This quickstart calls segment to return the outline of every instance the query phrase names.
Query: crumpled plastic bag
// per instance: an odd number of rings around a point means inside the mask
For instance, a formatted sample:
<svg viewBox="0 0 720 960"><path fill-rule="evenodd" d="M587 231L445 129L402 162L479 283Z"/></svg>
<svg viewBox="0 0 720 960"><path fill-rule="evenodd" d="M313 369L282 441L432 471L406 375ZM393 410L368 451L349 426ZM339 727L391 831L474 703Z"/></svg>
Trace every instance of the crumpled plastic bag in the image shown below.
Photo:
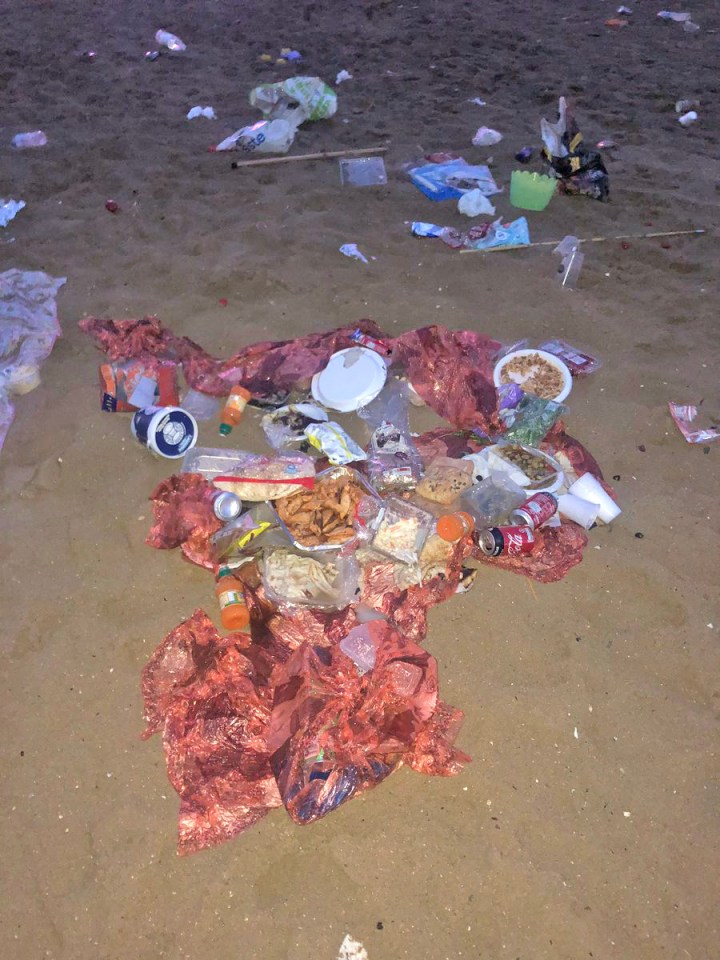
<svg viewBox="0 0 720 960"><path fill-rule="evenodd" d="M222 523L214 514L212 505L217 489L199 474L184 473L166 478L155 489L149 497L153 505L154 522L145 543L158 549L170 549L180 546L183 554L189 561L208 569L214 569L215 565L209 540L212 535L222 527Z"/></svg>
<svg viewBox="0 0 720 960"><path fill-rule="evenodd" d="M176 336L155 317L119 321L90 317L79 321L80 329L91 336L99 348L112 360L142 356L146 354L174 359L181 364L185 378L192 388L213 396L226 396L234 384L240 383L250 391L254 398L274 397L280 392L308 390L313 375L323 369L334 352L356 345L350 336L358 329L371 336L382 337L382 332L375 322L365 319L344 327L283 341L264 341L244 347L226 361L216 359L189 338Z"/></svg>
<svg viewBox="0 0 720 960"><path fill-rule="evenodd" d="M278 83L260 85L251 91L249 97L251 105L257 107L269 118L284 117L293 105L297 105L304 115L305 119L313 121L332 117L337 109L337 96L330 86L318 77L294 77Z"/></svg>
<svg viewBox="0 0 720 960"><path fill-rule="evenodd" d="M271 763L286 809L294 822L307 823L322 817L359 792L376 785L404 762L425 772L444 775L457 774L468 757L453 749L446 738L450 730L445 715L434 722L432 735L426 728L442 705L438 698L437 663L433 657L387 622L378 619L366 625L376 649L375 668L361 676L354 662L337 646L325 650L306 643L274 674L275 692L268 737ZM422 731L427 735L419 748L415 741Z"/></svg>
<svg viewBox="0 0 720 960"><path fill-rule="evenodd" d="M178 853L185 854L229 840L261 819L268 811L282 803L269 762L266 737L272 706L272 692L257 682L255 668L243 649L247 637L232 634L222 639L204 611L198 610L168 635L149 660L141 676L147 726L143 738L162 731L169 780L181 798L178 828Z"/></svg>
<svg viewBox="0 0 720 960"><path fill-rule="evenodd" d="M54 278L43 272L11 269L0 274L0 450L15 413L11 397L29 392L40 384L39 367L52 351L56 338L63 334L57 317L57 294L67 278Z"/></svg>
<svg viewBox="0 0 720 960"><path fill-rule="evenodd" d="M376 784L402 763L429 775L454 775L469 758L453 747L463 714L438 699L436 659L383 620L370 625L376 648L376 668L361 678L353 661L340 650L339 642L358 621L350 608L317 617L333 628L331 640L325 630L302 637L292 653L293 617L275 616L274 630L265 629L272 608L263 600L262 589L249 586L253 617L253 642L244 633L221 637L202 609L169 633L147 663L141 680L147 726L143 738L162 732L170 782L181 797L177 852L184 854L226 841L246 830L283 801L295 822L306 823L325 815L349 798ZM299 619L305 625L315 611L302 611Z"/></svg>
<svg viewBox="0 0 720 960"><path fill-rule="evenodd" d="M404 367L414 388L423 400L439 415L457 427L468 428L479 427L487 433L499 431L500 425L496 411L497 401L493 377L494 357L501 344L473 331L452 331L442 326L430 326L402 334L391 342L394 360Z"/></svg>
<svg viewBox="0 0 720 960"><path fill-rule="evenodd" d="M578 128L565 97L560 97L558 105L558 120L552 123L545 119L541 119L541 134L544 145L543 154L559 180L561 189L566 193L586 195L602 201L609 201L609 177L600 152L585 147L582 134Z"/></svg>

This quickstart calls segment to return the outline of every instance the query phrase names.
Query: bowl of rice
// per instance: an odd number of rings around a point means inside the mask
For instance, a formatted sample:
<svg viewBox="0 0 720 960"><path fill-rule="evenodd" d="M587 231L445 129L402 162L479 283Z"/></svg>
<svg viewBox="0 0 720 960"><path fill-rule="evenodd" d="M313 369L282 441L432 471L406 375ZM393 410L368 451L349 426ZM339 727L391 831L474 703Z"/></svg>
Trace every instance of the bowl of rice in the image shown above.
<svg viewBox="0 0 720 960"><path fill-rule="evenodd" d="M496 388L504 384L515 383L525 392L553 402L561 402L566 399L572 388L572 375L566 364L556 356L545 351L536 349L519 349L511 352L502 357L495 366L493 375Z"/></svg>

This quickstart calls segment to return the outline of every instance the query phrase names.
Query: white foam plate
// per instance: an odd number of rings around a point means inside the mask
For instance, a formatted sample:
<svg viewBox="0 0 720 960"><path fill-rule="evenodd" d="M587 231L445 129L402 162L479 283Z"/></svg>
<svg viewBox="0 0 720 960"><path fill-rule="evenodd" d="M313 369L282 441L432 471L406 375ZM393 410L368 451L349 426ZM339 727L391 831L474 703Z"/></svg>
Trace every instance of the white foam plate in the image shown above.
<svg viewBox="0 0 720 960"><path fill-rule="evenodd" d="M372 401L381 392L387 377L387 365L379 354L367 348L358 346L345 349L334 354L324 369L313 377L311 387L312 394L315 400L328 408L342 412L354 411Z"/></svg>

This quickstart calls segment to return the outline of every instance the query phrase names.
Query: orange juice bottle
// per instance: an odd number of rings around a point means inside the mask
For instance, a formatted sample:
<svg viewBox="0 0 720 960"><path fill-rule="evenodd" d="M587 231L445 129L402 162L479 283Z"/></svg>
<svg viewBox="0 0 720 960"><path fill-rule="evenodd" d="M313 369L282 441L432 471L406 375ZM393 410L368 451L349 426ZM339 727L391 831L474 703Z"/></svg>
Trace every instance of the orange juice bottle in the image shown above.
<svg viewBox="0 0 720 960"><path fill-rule="evenodd" d="M245 629L250 623L250 614L245 602L245 597L241 581L234 576L230 568L220 567L215 590L219 602L222 627L229 631L237 631Z"/></svg>
<svg viewBox="0 0 720 960"><path fill-rule="evenodd" d="M461 511L451 514L446 514L439 517L437 521L437 534L443 539L450 542L454 542L473 531L475 524L473 517L468 513Z"/></svg>
<svg viewBox="0 0 720 960"><path fill-rule="evenodd" d="M246 406L251 397L251 393L245 388L239 385L235 385L232 389L229 395L224 408L219 429L221 435L226 436L230 433L233 427L239 423L242 417Z"/></svg>

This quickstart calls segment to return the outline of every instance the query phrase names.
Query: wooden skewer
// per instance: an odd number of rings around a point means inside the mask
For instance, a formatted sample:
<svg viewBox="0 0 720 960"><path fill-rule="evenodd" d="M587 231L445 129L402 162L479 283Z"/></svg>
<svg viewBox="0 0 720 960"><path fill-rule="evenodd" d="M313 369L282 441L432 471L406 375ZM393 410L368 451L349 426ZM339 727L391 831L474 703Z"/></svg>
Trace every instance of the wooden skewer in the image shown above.
<svg viewBox="0 0 720 960"><path fill-rule="evenodd" d="M306 154L233 161L231 165L233 169L245 167L303 161L339 158L351 156L359 156L380 154L387 153L388 145L370 148L350 149L334 151L328 151Z"/></svg>
<svg viewBox="0 0 720 960"><path fill-rule="evenodd" d="M707 230L700 228L688 230L657 232L652 232L641 234L633 234L608 237L595 237L579 240L579 243L589 243L615 241L673 237L704 234ZM535 241L529 244L521 244L493 247L485 249L476 249L472 248L459 250L461 254L472 253L486 253L545 246L557 246L562 240Z"/></svg>

